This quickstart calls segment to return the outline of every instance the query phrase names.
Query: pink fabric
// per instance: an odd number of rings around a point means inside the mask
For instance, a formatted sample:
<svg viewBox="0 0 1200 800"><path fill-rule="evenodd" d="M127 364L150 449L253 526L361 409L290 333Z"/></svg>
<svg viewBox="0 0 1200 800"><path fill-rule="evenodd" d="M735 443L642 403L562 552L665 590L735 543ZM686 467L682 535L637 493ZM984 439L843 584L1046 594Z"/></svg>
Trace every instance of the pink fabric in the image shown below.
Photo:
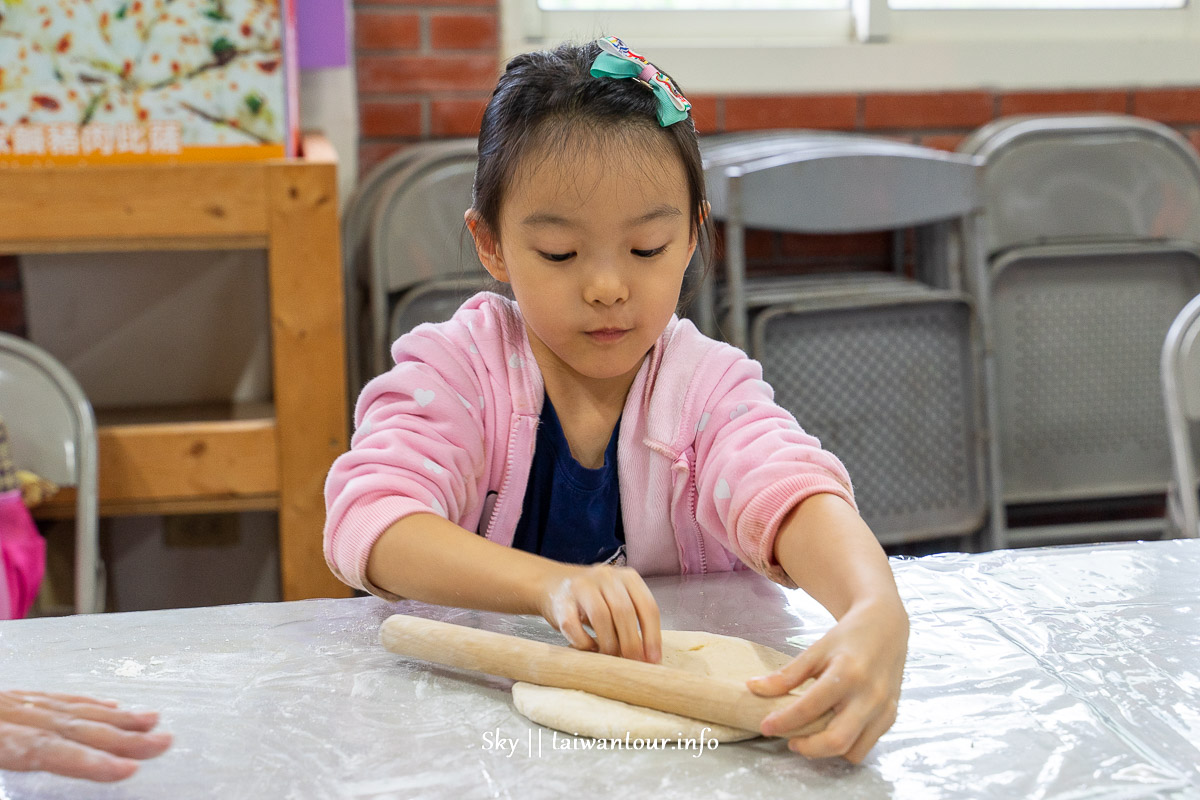
<svg viewBox="0 0 1200 800"><path fill-rule="evenodd" d="M43 576L45 565L45 544L21 498L20 489L0 494L0 558L3 568L0 572L0 619L20 619L27 614L35 599Z"/></svg>
<svg viewBox="0 0 1200 800"><path fill-rule="evenodd" d="M410 514L430 511L502 545L510 545L521 513L544 393L542 380L515 303L486 291L469 299L448 322L419 326L392 345L396 367L369 382L357 400L351 450L337 459L326 481L325 558L340 580L389 599L395 598L366 581L366 563L373 544L390 525ZM617 460L629 565L644 575L716 572L749 567L785 585L794 586L771 556L780 521L791 508L815 493L833 493L854 504L850 479L841 463L774 401L772 388L761 379L761 366L738 349L703 336L689 321L673 318L636 375L622 413Z"/></svg>

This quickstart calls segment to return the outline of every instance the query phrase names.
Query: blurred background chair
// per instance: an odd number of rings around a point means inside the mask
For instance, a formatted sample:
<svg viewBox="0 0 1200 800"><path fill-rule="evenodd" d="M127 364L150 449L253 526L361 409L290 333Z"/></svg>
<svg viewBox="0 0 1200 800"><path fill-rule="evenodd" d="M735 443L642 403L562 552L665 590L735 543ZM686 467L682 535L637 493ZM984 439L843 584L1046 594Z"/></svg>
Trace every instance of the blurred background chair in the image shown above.
<svg viewBox="0 0 1200 800"><path fill-rule="evenodd" d="M1200 295L1188 303L1170 326L1162 348L1161 361L1161 376L1165 413L1173 467L1168 499L1169 519L1172 535L1193 538L1200 537L1200 507L1197 496L1198 478L1196 466L1196 444L1195 423L1200 420Z"/></svg>
<svg viewBox="0 0 1200 800"><path fill-rule="evenodd" d="M1003 539L1022 546L1162 535L1166 526L1161 511L1171 470L1158 365L1166 330L1187 301L1200 291L1200 162L1188 142L1164 125L1120 114L1004 118L981 128L960 145L960 151L981 159L984 208L977 247L984 252L976 292L988 339L989 403L997 410L996 492L1005 505Z"/></svg>
<svg viewBox="0 0 1200 800"><path fill-rule="evenodd" d="M958 538L962 550L1001 546L986 523L991 506L987 468L988 416L985 412L980 325L968 284L969 231L979 210L978 169L974 158L866 136L793 131L756 137L741 135L705 144L704 153L713 219L724 223L725 281L708 286L697 313L762 364L764 379L775 388L775 400L844 462L853 477L861 513L883 545L906 546L935 539ZM893 256L889 271L747 276L745 234L746 228L798 234L890 233ZM905 258L906 241L913 242L911 261Z"/></svg>
<svg viewBox="0 0 1200 800"><path fill-rule="evenodd" d="M21 338L0 333L0 407L8 428L12 458L17 468L31 471L61 486L72 487L76 490L74 592L76 613L95 613L104 609L104 585L98 543L97 433L91 405L76 381L58 361L47 352Z"/></svg>
<svg viewBox="0 0 1200 800"><path fill-rule="evenodd" d="M415 280L447 272L468 271L458 246L463 225L463 212L469 207L476 154L474 138L413 144L379 164L361 181L347 203L342 216L342 248L346 303L348 388L351 406L364 382L387 366L387 343L377 344L385 335L389 313L388 284L394 282L398 293Z"/></svg>
<svg viewBox="0 0 1200 800"><path fill-rule="evenodd" d="M464 212L472 205L472 189L477 158L475 140L464 139L416 144L377 166L364 180L347 205L343 215L343 273L345 277L348 354L348 393L351 408L361 388L371 377L388 369L390 345L399 335L420 322L445 320L472 294L491 283L476 255L472 239L465 229Z"/></svg>

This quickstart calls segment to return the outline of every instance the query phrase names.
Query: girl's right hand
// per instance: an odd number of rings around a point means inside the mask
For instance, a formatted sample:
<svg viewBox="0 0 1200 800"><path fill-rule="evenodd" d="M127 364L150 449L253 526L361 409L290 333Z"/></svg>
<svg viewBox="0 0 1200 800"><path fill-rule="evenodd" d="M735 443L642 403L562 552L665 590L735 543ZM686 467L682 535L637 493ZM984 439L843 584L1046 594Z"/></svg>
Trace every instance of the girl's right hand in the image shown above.
<svg viewBox="0 0 1200 800"><path fill-rule="evenodd" d="M654 663L661 661L661 637L660 618L657 604L641 576L631 568L602 565L584 566L562 565L562 570L553 570L543 583L539 611L546 620L564 635L572 647ZM589 625L596 636L593 640L583 626Z"/></svg>

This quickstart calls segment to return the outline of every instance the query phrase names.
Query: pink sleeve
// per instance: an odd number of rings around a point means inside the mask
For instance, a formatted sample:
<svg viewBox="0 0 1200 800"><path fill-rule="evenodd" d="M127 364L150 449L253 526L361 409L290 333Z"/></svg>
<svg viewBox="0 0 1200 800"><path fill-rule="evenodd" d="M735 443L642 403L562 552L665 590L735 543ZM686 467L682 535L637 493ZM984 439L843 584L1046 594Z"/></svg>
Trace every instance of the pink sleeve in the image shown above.
<svg viewBox="0 0 1200 800"><path fill-rule="evenodd" d="M7 492L0 492L0 619L19 619L25 616L34 603L43 576L45 564L45 541L37 531L34 521L23 503L20 489L14 489Z"/></svg>
<svg viewBox="0 0 1200 800"><path fill-rule="evenodd" d="M731 365L709 397L696 442L697 519L708 530L722 532L730 550L752 569L790 588L796 587L772 556L781 521L796 505L814 494L832 493L855 505L850 478L842 463L831 453L821 448L819 440L805 432L789 412L773 402L773 389L761 379L761 366L750 358L741 358Z"/></svg>
<svg viewBox="0 0 1200 800"><path fill-rule="evenodd" d="M389 599L397 598L367 583L366 567L371 548L386 529L400 519L413 513L431 512L458 523L479 506L478 480L484 473L484 432L481 408L482 386L467 360L455 353L456 345L440 331L428 327L407 335L395 349L399 364L366 385L357 402L351 449L336 460L325 483L326 517L323 548L328 565L341 581Z"/></svg>

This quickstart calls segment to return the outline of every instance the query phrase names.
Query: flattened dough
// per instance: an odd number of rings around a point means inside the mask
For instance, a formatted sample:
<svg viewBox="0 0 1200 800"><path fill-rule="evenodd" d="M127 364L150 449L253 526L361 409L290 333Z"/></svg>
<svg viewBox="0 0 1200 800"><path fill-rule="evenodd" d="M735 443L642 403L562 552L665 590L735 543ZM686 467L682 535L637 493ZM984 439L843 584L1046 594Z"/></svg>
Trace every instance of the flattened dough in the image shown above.
<svg viewBox="0 0 1200 800"><path fill-rule="evenodd" d="M523 716L537 723L566 733L603 739L623 739L628 735L632 739L698 739L704 729L704 736L723 742L733 742L758 737L759 733L719 725L633 705L577 690L541 686L518 681L512 688L514 705ZM743 680L765 674L785 665L795 657L743 639L704 632L663 630L663 665L699 674Z"/></svg>

